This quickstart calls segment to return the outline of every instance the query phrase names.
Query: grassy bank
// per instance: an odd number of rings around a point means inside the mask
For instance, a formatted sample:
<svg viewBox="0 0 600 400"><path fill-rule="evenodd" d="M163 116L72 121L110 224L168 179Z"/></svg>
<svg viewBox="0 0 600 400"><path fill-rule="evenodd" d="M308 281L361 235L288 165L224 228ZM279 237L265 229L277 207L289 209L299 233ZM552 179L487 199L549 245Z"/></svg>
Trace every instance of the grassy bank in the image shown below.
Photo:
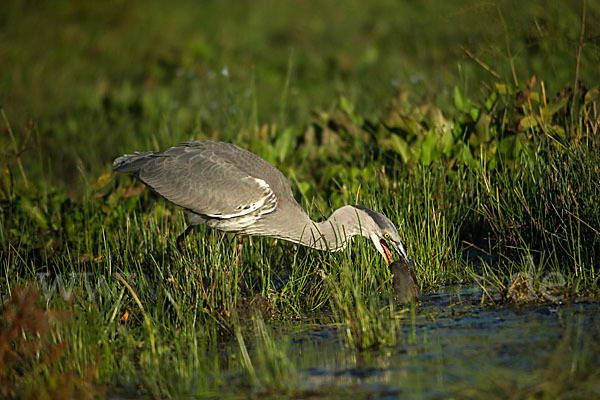
<svg viewBox="0 0 600 400"><path fill-rule="evenodd" d="M3 397L138 393L154 397L215 396L229 386L222 371L241 372L230 394L298 394L297 367L289 358L293 348L272 329L298 330L293 321L313 321L336 328L342 348L350 352L398 346L411 340L417 308L394 304L390 272L368 241L358 238L346 251L331 255L264 238L249 238L244 247L240 289L234 286L234 238L200 227L190 239L186 255L178 254L174 241L185 225L182 213L129 178L109 172L112 159L125 152L162 149L184 140L209 139L235 142L273 163L289 178L297 201L318 221L343 204L361 204L385 213L400 229L409 255L415 260L421 292L428 295L449 284L482 287L481 304L572 302L597 297L600 248L600 159L598 55L598 4L588 1L582 20L582 4L531 2L524 6L508 1L478 7L467 1L445 6L431 1L412 6L382 1L371 5L348 3L347 8L302 2L286 5L208 2L201 8L189 1L166 11L158 2L112 2L112 8L66 2L36 7L17 1L5 7L0 44L2 111L0 142L3 150L0 194L3 344ZM36 287L39 293L20 291L19 287Z"/></svg>

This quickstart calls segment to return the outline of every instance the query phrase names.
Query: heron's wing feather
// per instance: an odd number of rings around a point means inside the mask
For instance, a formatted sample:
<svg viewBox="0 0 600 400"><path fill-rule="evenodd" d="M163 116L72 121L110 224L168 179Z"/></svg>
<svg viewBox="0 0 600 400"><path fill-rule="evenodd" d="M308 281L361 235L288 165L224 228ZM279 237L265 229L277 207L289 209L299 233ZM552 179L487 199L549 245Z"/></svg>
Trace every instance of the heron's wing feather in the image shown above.
<svg viewBox="0 0 600 400"><path fill-rule="evenodd" d="M139 153L139 158L133 155L131 159L123 161L116 169L125 172L133 172L144 183L160 195L172 202L195 213L220 218L232 218L250 213L266 205L276 206L277 200L270 186L263 180L249 175L217 152L210 149L199 149L186 146L178 146L159 153Z"/></svg>

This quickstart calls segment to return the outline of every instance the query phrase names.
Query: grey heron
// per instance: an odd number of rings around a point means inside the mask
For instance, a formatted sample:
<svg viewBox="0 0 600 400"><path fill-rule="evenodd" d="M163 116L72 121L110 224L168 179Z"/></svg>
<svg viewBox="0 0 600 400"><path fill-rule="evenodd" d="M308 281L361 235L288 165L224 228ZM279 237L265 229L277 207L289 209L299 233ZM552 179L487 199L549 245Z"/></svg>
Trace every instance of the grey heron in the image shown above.
<svg viewBox="0 0 600 400"><path fill-rule="evenodd" d="M335 210L327 220L315 223L295 200L288 180L277 168L258 156L233 144L213 141L193 141L179 144L164 151L154 152L138 152L116 158L113 165L115 171L133 174L139 180L160 196L183 208L187 214L188 226L177 238L177 246L183 251L184 240L194 226L204 224L221 231L277 238L319 250L338 251L344 249L353 236L362 235L370 240L389 265L393 262L391 249L395 250L404 261L408 259L399 234L395 226L385 215L365 207L356 205L347 205Z"/></svg>

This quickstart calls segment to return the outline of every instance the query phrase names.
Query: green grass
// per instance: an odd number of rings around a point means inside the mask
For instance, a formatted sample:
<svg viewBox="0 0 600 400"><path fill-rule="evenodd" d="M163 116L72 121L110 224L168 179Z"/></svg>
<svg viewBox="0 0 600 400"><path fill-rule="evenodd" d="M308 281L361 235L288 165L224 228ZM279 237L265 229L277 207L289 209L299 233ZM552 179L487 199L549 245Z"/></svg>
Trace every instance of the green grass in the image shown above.
<svg viewBox="0 0 600 400"><path fill-rule="evenodd" d="M478 285L484 288L482 304L572 302L599 296L600 227L599 37L597 2L500 2L482 4L465 1L448 3L346 2L344 6L319 2L205 2L202 7L186 0L166 9L160 2L112 1L110 7L66 1L34 6L19 0L3 6L0 35L0 148L0 233L3 312L0 326L3 340L12 345L0 358L7 366L3 396L62 396L135 394L151 397L242 395L298 396L303 393L293 347L276 328L315 318L338 331L343 352L363 355L416 342L415 316L420 307L394 305L390 273L367 239L357 238L344 253L323 253L266 238L251 238L244 244L240 290L234 284L235 240L200 226L188 240L186 255L178 254L174 241L185 225L182 213L128 177L110 173L112 159L125 152L162 149L188 139L211 139L235 142L273 163L289 178L296 198L315 220L346 204L361 204L385 213L399 227L408 252L416 262L421 292L428 295L450 285ZM540 386L531 390L544 396L577 391L572 376L561 370L566 386ZM67 313L44 329L13 318L12 310L27 311L33 320L51 320L56 309ZM18 286L38 286L39 300L18 301ZM530 395L518 384L505 392ZM576 372L586 376L592 361Z"/></svg>

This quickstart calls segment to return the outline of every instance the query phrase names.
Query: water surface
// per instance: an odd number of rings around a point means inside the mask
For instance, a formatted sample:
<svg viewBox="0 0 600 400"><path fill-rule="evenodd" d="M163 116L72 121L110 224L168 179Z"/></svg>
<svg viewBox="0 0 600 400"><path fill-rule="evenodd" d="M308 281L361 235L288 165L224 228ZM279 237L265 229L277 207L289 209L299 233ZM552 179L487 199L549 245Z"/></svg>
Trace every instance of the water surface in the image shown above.
<svg viewBox="0 0 600 400"><path fill-rule="evenodd" d="M521 397L538 393L552 393L556 385L567 385L568 390L580 390L568 382L572 380L589 392L600 394L600 382L586 381L590 376L587 372L600 370L600 329L597 316L600 309L599 302L585 302L566 305L549 304L489 306L481 304L481 290L469 289L456 292L443 292L421 297L421 303L412 311L404 312L400 345L364 351L348 350L342 341L341 327L327 324L304 328L292 333L283 334L287 339L286 354L296 367L300 392L305 396L343 397L350 395L366 398L423 398L513 396ZM576 375L585 372L582 381Z"/></svg>

